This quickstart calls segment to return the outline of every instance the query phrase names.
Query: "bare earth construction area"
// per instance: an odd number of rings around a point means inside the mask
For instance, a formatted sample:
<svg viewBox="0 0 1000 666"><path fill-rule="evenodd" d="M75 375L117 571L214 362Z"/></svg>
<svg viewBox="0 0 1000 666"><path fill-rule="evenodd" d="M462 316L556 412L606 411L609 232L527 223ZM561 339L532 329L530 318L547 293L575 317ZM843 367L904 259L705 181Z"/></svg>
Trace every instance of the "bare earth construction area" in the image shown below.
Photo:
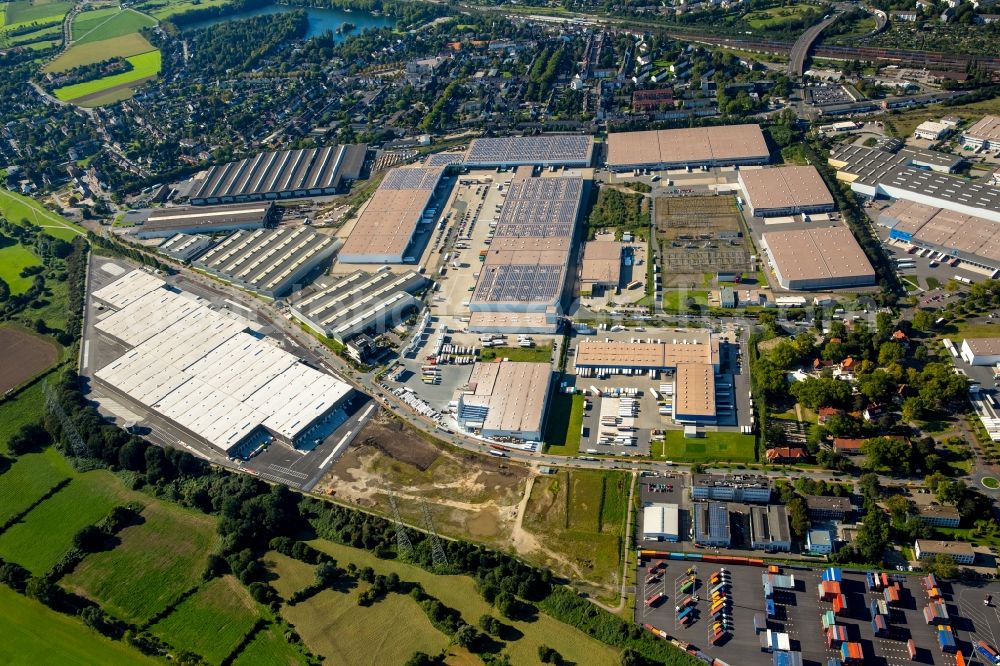
<svg viewBox="0 0 1000 666"><path fill-rule="evenodd" d="M0 396L53 365L58 360L58 350L53 344L32 335L10 328L0 328Z"/></svg>

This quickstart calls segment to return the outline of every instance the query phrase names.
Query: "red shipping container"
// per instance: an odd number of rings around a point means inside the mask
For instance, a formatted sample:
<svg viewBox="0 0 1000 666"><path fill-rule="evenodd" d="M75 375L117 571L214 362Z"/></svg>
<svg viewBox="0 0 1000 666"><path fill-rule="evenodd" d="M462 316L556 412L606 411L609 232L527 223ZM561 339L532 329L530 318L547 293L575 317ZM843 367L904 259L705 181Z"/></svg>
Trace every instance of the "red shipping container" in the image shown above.
<svg viewBox="0 0 1000 666"><path fill-rule="evenodd" d="M917 653L917 650L914 641L911 639L907 641L907 648L909 656L911 661L914 660Z"/></svg>

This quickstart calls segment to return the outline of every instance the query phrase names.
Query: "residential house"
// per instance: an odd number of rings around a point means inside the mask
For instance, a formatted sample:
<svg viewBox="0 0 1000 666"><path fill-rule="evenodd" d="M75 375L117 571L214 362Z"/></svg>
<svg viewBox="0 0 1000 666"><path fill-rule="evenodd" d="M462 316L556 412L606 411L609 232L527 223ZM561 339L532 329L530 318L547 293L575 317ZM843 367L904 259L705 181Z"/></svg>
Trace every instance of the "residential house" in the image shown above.
<svg viewBox="0 0 1000 666"><path fill-rule="evenodd" d="M833 449L838 453L849 456L861 455L861 447L865 440L864 439L848 438L835 438L833 442Z"/></svg>
<svg viewBox="0 0 1000 666"><path fill-rule="evenodd" d="M769 464L780 464L804 462L808 460L808 454L804 449L795 447L779 447L766 450L766 458Z"/></svg>
<svg viewBox="0 0 1000 666"><path fill-rule="evenodd" d="M841 416L844 414L844 410L833 407L821 407L818 411L818 420L819 424L824 424L835 416Z"/></svg>

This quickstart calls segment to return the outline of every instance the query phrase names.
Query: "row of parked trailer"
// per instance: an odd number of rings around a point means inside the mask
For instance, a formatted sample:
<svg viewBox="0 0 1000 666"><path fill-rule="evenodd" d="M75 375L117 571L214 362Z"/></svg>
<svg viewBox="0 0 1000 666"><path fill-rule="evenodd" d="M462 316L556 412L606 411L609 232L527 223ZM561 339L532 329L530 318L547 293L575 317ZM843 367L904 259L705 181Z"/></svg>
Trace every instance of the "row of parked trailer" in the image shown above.
<svg viewBox="0 0 1000 666"><path fill-rule="evenodd" d="M715 645L732 631L732 625L731 575L726 569L722 568L710 574L708 581L711 603L709 611L712 619L712 623L709 630L708 640L710 644Z"/></svg>

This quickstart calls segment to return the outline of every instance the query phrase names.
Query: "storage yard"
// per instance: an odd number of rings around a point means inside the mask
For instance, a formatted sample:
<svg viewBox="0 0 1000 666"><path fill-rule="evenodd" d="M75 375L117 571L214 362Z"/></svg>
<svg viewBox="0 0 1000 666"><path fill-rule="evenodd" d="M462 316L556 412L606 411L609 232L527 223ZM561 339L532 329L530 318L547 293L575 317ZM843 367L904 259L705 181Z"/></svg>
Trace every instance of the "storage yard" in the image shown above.
<svg viewBox="0 0 1000 666"><path fill-rule="evenodd" d="M701 285L704 272L719 272L741 274L752 270L750 254L747 250L743 227L734 196L692 196L688 197L656 197L654 201L653 216L661 261L662 286L666 288L683 285Z"/></svg>
<svg viewBox="0 0 1000 666"><path fill-rule="evenodd" d="M717 664L760 666L795 664L880 664L892 666L915 662L951 666L979 663L996 664L990 654L1000 638L1000 618L992 606L984 606L984 597L1000 592L1000 584L992 583L979 587L940 583L932 578L878 572L850 572L839 569L810 570L797 567L765 566L762 561L694 553L664 553L643 549L636 575L636 621L653 633L674 641L692 653L700 651Z"/></svg>

